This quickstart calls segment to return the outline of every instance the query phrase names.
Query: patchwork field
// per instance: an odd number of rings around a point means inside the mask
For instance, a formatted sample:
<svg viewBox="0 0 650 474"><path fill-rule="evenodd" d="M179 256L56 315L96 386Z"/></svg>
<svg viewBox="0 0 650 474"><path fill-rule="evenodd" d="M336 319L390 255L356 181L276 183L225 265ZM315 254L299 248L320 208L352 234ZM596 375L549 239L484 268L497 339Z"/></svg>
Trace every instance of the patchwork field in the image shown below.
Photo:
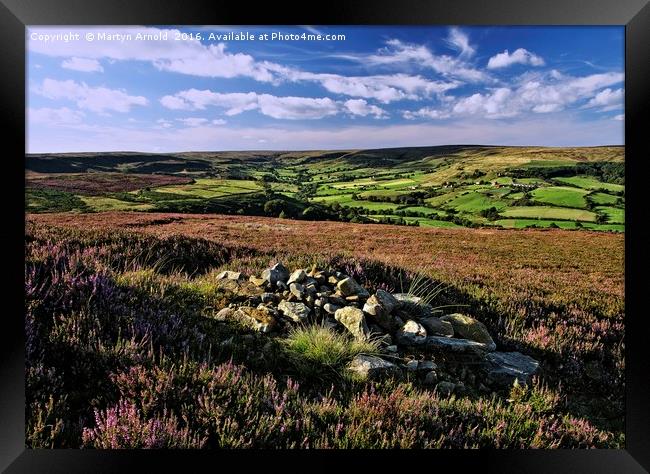
<svg viewBox="0 0 650 474"><path fill-rule="evenodd" d="M169 155L152 155L132 153L29 155L26 161L27 209L31 212L98 212L112 210L167 212L218 213L342 221L361 223L386 222L389 217L394 224L434 227L499 227L506 220L505 227L554 227L614 231L624 231L624 147L561 148L448 146L436 147L337 151L184 153Z"/></svg>

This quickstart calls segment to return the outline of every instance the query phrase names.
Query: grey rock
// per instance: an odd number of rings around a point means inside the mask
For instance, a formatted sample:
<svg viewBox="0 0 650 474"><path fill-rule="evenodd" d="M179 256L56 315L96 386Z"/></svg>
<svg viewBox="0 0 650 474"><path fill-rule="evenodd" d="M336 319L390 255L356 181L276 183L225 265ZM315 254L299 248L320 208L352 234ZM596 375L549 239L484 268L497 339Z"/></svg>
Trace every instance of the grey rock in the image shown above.
<svg viewBox="0 0 650 474"><path fill-rule="evenodd" d="M273 293L265 292L260 295L260 299L262 303L273 303L277 300L277 296Z"/></svg>
<svg viewBox="0 0 650 474"><path fill-rule="evenodd" d="M323 308L327 313L331 314L335 314L338 309L340 309L340 306L335 305L331 303L326 303L323 307Z"/></svg>
<svg viewBox="0 0 650 474"><path fill-rule="evenodd" d="M348 366L348 369L364 379L371 380L376 380L385 377L399 375L401 372L398 366L392 363L378 357L363 355L357 355Z"/></svg>
<svg viewBox="0 0 650 474"><path fill-rule="evenodd" d="M373 294L366 302L363 307L363 311L368 314L370 318L387 331L391 331L393 325L393 321L388 311L386 311L385 307L381 305Z"/></svg>
<svg viewBox="0 0 650 474"><path fill-rule="evenodd" d="M406 369L409 371L416 371L418 368L419 362L416 360L409 360L406 364Z"/></svg>
<svg viewBox="0 0 650 474"><path fill-rule="evenodd" d="M294 295L299 299L300 299L304 298L305 294L305 288L299 283L290 283L289 288L290 292Z"/></svg>
<svg viewBox="0 0 650 474"><path fill-rule="evenodd" d="M295 322L301 322L305 321L308 317L310 312L309 308L304 304L299 302L293 303L282 300L278 306L278 308L282 313L286 317Z"/></svg>
<svg viewBox="0 0 650 474"><path fill-rule="evenodd" d="M271 331L276 326L277 322L270 309L264 306L256 308L248 307L241 307L235 312L233 316L240 321L245 324L260 332L266 333Z"/></svg>
<svg viewBox="0 0 650 474"><path fill-rule="evenodd" d="M291 285L293 283L302 283L305 279L307 275L304 269L298 269L293 272L289 277L287 284Z"/></svg>
<svg viewBox="0 0 650 474"><path fill-rule="evenodd" d="M323 320L323 326L331 330L333 330L339 326L339 323L335 320L328 318L327 318Z"/></svg>
<svg viewBox="0 0 650 474"><path fill-rule="evenodd" d="M460 339L441 336L428 336L424 343L425 349L440 350L454 353L471 354L482 356L487 352L489 352L489 347L484 344L466 339Z"/></svg>
<svg viewBox="0 0 650 474"><path fill-rule="evenodd" d="M400 328L396 334L396 339L399 344L408 346L425 344L427 337L426 329L420 324L413 320L409 320Z"/></svg>
<svg viewBox="0 0 650 474"><path fill-rule="evenodd" d="M369 295L368 291L359 284L352 278L348 277L338 282L337 287L338 291L344 296L351 296L355 295L361 297L368 297Z"/></svg>
<svg viewBox="0 0 650 474"><path fill-rule="evenodd" d="M256 286L261 287L266 285L268 281L263 278L259 278L253 275L251 275L248 280Z"/></svg>
<svg viewBox="0 0 650 474"><path fill-rule="evenodd" d="M289 273L287 269L280 262L270 268L263 271L261 278L270 284L275 285L279 282L286 283L289 277Z"/></svg>
<svg viewBox="0 0 650 474"><path fill-rule="evenodd" d="M277 263L270 269L272 270L278 273L278 280L286 283L290 275L288 269L281 263Z"/></svg>
<svg viewBox="0 0 650 474"><path fill-rule="evenodd" d="M388 352L393 353L397 353L398 349L399 348L395 345L390 345L385 348L385 350Z"/></svg>
<svg viewBox="0 0 650 474"><path fill-rule="evenodd" d="M437 365L432 361L428 360L423 360L425 361L420 361L418 365L418 371L433 371L433 370L437 369Z"/></svg>
<svg viewBox="0 0 650 474"><path fill-rule="evenodd" d="M367 326L364 314L360 309L348 306L338 309L335 313L335 319L338 321L350 331L357 340L367 340L370 334L369 329Z"/></svg>
<svg viewBox="0 0 650 474"><path fill-rule="evenodd" d="M384 309L385 313L389 314L397 307L399 303L397 299L391 294L383 290L378 289L373 297Z"/></svg>
<svg viewBox="0 0 650 474"><path fill-rule="evenodd" d="M428 333L432 335L444 336L449 337L453 337L454 331L452 324L448 321L444 321L434 316L420 319L420 323L426 328Z"/></svg>
<svg viewBox="0 0 650 474"><path fill-rule="evenodd" d="M496 385L502 387L510 387L516 378L520 384L527 384L533 374L535 374L539 367L539 362L531 357L517 352L493 352L486 355L487 371L487 377L491 385Z"/></svg>
<svg viewBox="0 0 650 474"><path fill-rule="evenodd" d="M496 345L490 335L485 325L471 316L458 313L453 313L455 314L446 315L440 318L443 321L447 321L452 324L455 334L460 337L482 343L489 347L489 351L493 351L496 349Z"/></svg>
<svg viewBox="0 0 650 474"><path fill-rule="evenodd" d="M429 372L425 376L424 380L424 384L433 386L437 384L438 380L438 378L437 373L433 370Z"/></svg>
<svg viewBox="0 0 650 474"><path fill-rule="evenodd" d="M436 386L436 391L440 392L441 394L448 395L454 392L456 385L453 383L445 381L440 381Z"/></svg>
<svg viewBox="0 0 650 474"><path fill-rule="evenodd" d="M234 280L238 280L242 278L243 276L241 272L227 271L223 271L216 276L217 280L225 279Z"/></svg>

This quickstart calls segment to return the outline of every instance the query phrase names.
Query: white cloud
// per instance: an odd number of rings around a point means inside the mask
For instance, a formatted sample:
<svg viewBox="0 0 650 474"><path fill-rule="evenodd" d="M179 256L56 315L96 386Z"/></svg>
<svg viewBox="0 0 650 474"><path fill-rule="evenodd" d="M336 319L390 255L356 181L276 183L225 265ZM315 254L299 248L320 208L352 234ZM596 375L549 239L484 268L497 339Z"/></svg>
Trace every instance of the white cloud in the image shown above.
<svg viewBox="0 0 650 474"><path fill-rule="evenodd" d="M103 72L104 70L100 63L95 59L80 58L76 57L73 57L65 60L61 63L61 67L72 70L83 72Z"/></svg>
<svg viewBox="0 0 650 474"><path fill-rule="evenodd" d="M120 61L132 60L149 62L162 71L167 71L196 76L232 78L237 77L250 77L261 82L270 82L278 80L272 69L275 65L264 62L257 62L252 56L242 53L229 53L224 43L206 45L195 39L174 40L180 30L174 29L162 29L150 27L123 27L119 28L85 27L76 27L74 32L79 32L83 38L88 32L94 35L95 41L61 41L55 42L39 40L38 35L53 35L69 32L69 28L53 27L31 27L28 34L28 51L55 57L65 57L72 61L76 58L85 58L85 61L104 59ZM158 40L137 40L137 34L157 36ZM110 37L102 36L108 33Z"/></svg>
<svg viewBox="0 0 650 474"><path fill-rule="evenodd" d="M282 97L278 97L267 94L263 94L258 97L259 108L262 114L278 119L318 119L338 113L338 107L335 101L329 98Z"/></svg>
<svg viewBox="0 0 650 474"><path fill-rule="evenodd" d="M620 121L624 121L625 119L625 114L619 114L615 116L614 115L613 120Z"/></svg>
<svg viewBox="0 0 650 474"><path fill-rule="evenodd" d="M456 80L434 81L421 77L404 74L360 76L351 77L335 74L313 73L267 61L258 61L253 56L242 53L230 53L224 43L206 45L197 40L174 41L179 30L137 27L111 28L83 27L74 29L82 35L92 32L96 41L46 42L33 39L31 33L43 35L61 33L62 28L30 28L28 49L32 52L57 57L66 57L65 64L90 69L101 66L98 60L117 61L127 61L131 60L148 62L159 70L203 77L218 77L225 78L248 77L258 81L279 84L283 82L317 82L329 92L362 98L379 100L384 103L405 99L417 99L435 94L441 94L460 85ZM434 56L425 46L406 45L395 40L389 43L394 50L386 54L360 57L355 59L366 62L398 64L405 61L420 63L420 55L425 59L424 66L438 70L448 77L463 77L473 81L482 79L485 75L481 72L467 67L464 62L448 56ZM147 41L138 41L134 39L138 35L167 35L167 40ZM130 34L131 40L100 39L100 34L109 32L118 38L127 38ZM183 103L166 99L168 108L184 109ZM462 42L462 34L456 40Z"/></svg>
<svg viewBox="0 0 650 474"><path fill-rule="evenodd" d="M431 69L445 77L453 78L471 82L489 82L493 79L486 73L475 68L462 57L454 57L447 55L436 55L424 45L404 43L396 38L386 41L387 47L380 49L377 54L365 55L342 55L338 57L354 60L364 64L373 66L410 64L422 68ZM460 37L455 38L462 49L462 41ZM466 54L469 50L469 44L466 44Z"/></svg>
<svg viewBox="0 0 650 474"><path fill-rule="evenodd" d="M176 120L181 122L185 125L191 127L196 127L207 124L209 120L205 118L190 117L186 118L180 118Z"/></svg>
<svg viewBox="0 0 650 474"><path fill-rule="evenodd" d="M174 124L170 121L165 119L160 118L162 119L158 119L156 122L160 128L171 128L173 125Z"/></svg>
<svg viewBox="0 0 650 474"><path fill-rule="evenodd" d="M343 103L345 107L350 114L355 115L365 116L372 115L376 118L387 118L387 114L385 110L377 106L368 104L366 100L362 99L350 99Z"/></svg>
<svg viewBox="0 0 650 474"><path fill-rule="evenodd" d="M475 48L470 45L468 35L456 27L451 27L448 36L446 40L449 45L460 52L461 56L466 57L470 57L474 55L476 51Z"/></svg>
<svg viewBox="0 0 650 474"><path fill-rule="evenodd" d="M494 88L482 93L477 93L447 102L448 108L434 109L426 107L420 110L403 112L403 116L408 119L423 118L431 118L436 119L463 116L476 115L491 119L498 119L518 116L528 112L540 114L560 111L571 105L583 100L591 99L587 106L605 106L601 111L610 110L621 105L622 90L613 91L609 89L598 92L601 88L621 82L624 77L622 73L606 73L576 78L563 75L558 79L557 75L552 73L547 75L525 75L519 83L509 87Z"/></svg>
<svg viewBox="0 0 650 474"><path fill-rule="evenodd" d="M410 110L403 111L403 117L406 119L411 120L419 118L436 119L442 119L447 118L451 115L447 112L444 112L440 110L429 107L424 107L414 111L408 111Z"/></svg>
<svg viewBox="0 0 650 474"><path fill-rule="evenodd" d="M214 125L224 125L228 122L226 120L220 119L215 119L210 122Z"/></svg>
<svg viewBox="0 0 650 474"><path fill-rule="evenodd" d="M52 125L55 126L69 124L77 124L81 122L85 115L84 113L76 110L72 110L65 107L56 109L50 108L29 108L27 113L28 123Z"/></svg>
<svg viewBox="0 0 650 474"><path fill-rule="evenodd" d="M545 63L543 58L523 48L519 48L512 53L511 55L507 49L504 52L497 54L489 59L487 67L489 69L495 69L507 67L514 64L521 64L535 66L543 66Z"/></svg>
<svg viewBox="0 0 650 474"><path fill-rule="evenodd" d="M85 82L79 83L71 80L61 81L45 78L41 86L34 87L34 92L47 98L54 100L69 100L75 102L80 109L86 109L95 112L103 113L107 111L126 112L130 111L131 106L138 105L144 106L148 103L147 98L140 96L130 96L124 90L111 89L104 87L90 87Z"/></svg>
<svg viewBox="0 0 650 474"><path fill-rule="evenodd" d="M624 101L623 90L622 88L614 90L606 88L594 96L584 107L599 107L603 112L617 109L623 107Z"/></svg>
<svg viewBox="0 0 650 474"><path fill-rule="evenodd" d="M212 106L226 109L225 114L229 116L237 115L249 110L258 110L264 115L278 119L317 119L338 113L338 103L329 98L279 97L268 94L258 94L254 92L244 93L218 93L207 90L191 89L177 93L173 96L164 96L160 101L163 106L173 109L202 110L208 106Z"/></svg>

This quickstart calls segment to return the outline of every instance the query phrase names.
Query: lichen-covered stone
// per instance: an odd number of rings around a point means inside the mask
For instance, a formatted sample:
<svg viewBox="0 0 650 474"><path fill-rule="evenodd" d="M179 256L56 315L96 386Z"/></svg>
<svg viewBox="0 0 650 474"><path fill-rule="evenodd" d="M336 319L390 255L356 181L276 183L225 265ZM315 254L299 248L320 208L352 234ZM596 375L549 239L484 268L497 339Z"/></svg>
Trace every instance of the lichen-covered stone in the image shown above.
<svg viewBox="0 0 650 474"><path fill-rule="evenodd" d="M453 313L455 314L446 315L440 318L442 321L446 321L452 324L454 332L457 336L484 344L487 346L489 351L494 351L496 346L485 325L473 317L458 313Z"/></svg>
<svg viewBox="0 0 650 474"><path fill-rule="evenodd" d="M335 315L335 319L348 329L357 340L367 340L370 334L369 328L368 328L363 311L357 308L348 306L336 310Z"/></svg>

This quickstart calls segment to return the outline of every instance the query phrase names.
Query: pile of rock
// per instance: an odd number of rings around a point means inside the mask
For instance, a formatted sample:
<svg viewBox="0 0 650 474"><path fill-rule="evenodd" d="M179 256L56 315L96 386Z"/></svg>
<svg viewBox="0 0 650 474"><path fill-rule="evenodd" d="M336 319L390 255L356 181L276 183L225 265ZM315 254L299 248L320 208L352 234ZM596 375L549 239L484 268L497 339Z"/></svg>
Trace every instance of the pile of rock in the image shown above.
<svg viewBox="0 0 650 474"><path fill-rule="evenodd" d="M538 361L518 352L496 352L496 345L484 324L467 314L456 313L444 315L416 296L403 293L391 293L379 289L372 295L352 277L336 271L297 269L291 273L282 263L277 263L258 276L247 277L240 272L226 271L216 276L221 287L231 290L237 298L230 306L219 311L215 317L219 320L237 320L261 332L282 331L294 324L307 323L320 323L335 330L346 331L359 340L378 339L385 358L370 356L357 356L350 365L350 369L363 377L373 379L388 375L409 373L422 378L423 382L445 392L462 392L467 384L484 391L511 385L515 379L525 384L538 368Z"/></svg>

